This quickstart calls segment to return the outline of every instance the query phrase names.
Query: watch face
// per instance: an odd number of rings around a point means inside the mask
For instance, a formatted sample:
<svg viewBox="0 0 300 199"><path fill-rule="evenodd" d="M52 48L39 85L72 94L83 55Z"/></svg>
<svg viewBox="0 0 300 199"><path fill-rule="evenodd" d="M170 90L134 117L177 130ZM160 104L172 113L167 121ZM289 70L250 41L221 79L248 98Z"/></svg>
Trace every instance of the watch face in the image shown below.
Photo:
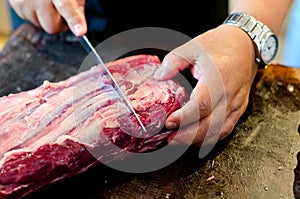
<svg viewBox="0 0 300 199"><path fill-rule="evenodd" d="M276 36L272 35L270 35L265 41L262 45L261 52L261 57L264 62L266 64L273 60L276 55L278 48L278 40Z"/></svg>

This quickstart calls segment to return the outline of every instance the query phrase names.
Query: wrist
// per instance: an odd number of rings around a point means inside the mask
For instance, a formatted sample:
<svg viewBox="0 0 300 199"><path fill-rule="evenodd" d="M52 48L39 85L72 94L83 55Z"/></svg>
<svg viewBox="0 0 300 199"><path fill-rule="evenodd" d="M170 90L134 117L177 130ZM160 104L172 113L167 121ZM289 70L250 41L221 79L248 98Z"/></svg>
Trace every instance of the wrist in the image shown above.
<svg viewBox="0 0 300 199"><path fill-rule="evenodd" d="M229 24L229 25L237 27L245 32L253 42L256 58L255 58L260 68L263 68L272 61L275 57L277 53L278 49L278 39L277 37L272 30L261 22L257 20L253 17L247 14L239 12L235 12L235 13L230 14L226 20L225 19L224 24Z"/></svg>
<svg viewBox="0 0 300 199"><path fill-rule="evenodd" d="M234 44L233 44L238 52L235 52L238 54L243 57L244 57L245 60L251 60L253 66L257 68L257 64L255 60L256 57L255 46L254 42L251 39L247 34L246 32L239 28L228 24L222 24L217 28L220 29L222 31L220 35L226 35L230 41L234 41Z"/></svg>

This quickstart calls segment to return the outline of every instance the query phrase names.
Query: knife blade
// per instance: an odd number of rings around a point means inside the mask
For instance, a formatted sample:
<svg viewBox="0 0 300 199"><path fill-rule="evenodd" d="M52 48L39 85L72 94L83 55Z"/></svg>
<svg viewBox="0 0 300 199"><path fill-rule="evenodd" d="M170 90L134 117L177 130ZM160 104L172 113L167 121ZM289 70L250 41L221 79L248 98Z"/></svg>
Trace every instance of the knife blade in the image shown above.
<svg viewBox="0 0 300 199"><path fill-rule="evenodd" d="M102 66L110 79L112 81L115 88L117 92L121 98L122 99L120 100L124 102L135 117L142 128L144 132L148 132L147 131L145 127L139 118L136 112L129 102L125 95L122 91L114 78L110 72L100 56L97 52L96 50L90 42L86 35L82 35L84 36L80 36L79 39L81 44L85 49L88 53L91 53L98 65Z"/></svg>

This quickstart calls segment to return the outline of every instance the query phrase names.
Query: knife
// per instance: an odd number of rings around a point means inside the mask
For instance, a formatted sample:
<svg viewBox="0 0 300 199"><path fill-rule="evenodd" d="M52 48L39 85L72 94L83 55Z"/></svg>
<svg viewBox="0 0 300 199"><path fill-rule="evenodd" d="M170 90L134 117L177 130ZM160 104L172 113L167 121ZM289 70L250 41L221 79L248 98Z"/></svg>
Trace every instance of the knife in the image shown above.
<svg viewBox="0 0 300 199"><path fill-rule="evenodd" d="M124 94L121 90L119 86L114 78L104 63L102 59L97 52L90 42L86 36L87 35L84 35L79 37L79 40L81 44L89 54L90 52L99 66L100 64L104 69L108 75L114 86L117 92L121 98L121 101L125 102L125 103L130 110L133 114L142 128L144 132L148 132L147 131L145 127L139 118L133 107L131 105L128 100Z"/></svg>

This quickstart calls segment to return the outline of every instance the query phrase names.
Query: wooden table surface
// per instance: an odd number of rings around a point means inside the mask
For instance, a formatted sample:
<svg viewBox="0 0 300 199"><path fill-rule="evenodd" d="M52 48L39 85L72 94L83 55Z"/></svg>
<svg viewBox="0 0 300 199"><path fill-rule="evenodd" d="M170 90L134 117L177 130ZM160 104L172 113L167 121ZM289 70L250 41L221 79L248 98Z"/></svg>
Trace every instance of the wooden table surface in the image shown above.
<svg viewBox="0 0 300 199"><path fill-rule="evenodd" d="M278 65L269 65L267 69L259 71L255 80L250 98L249 106L229 137L216 145L211 153L203 159L198 158L199 149L192 147L180 158L170 165L162 169L148 173L136 174L121 172L102 165L96 166L83 173L71 178L62 180L38 191L26 197L27 199L48 198L195 198L293 198L300 198L300 168L296 169L298 163L297 156L300 152L300 69ZM46 79L52 81L59 81L77 73L78 67L86 55L78 42L67 33L51 36L29 25L23 25L13 34L0 55L0 96L31 89L37 87Z"/></svg>

